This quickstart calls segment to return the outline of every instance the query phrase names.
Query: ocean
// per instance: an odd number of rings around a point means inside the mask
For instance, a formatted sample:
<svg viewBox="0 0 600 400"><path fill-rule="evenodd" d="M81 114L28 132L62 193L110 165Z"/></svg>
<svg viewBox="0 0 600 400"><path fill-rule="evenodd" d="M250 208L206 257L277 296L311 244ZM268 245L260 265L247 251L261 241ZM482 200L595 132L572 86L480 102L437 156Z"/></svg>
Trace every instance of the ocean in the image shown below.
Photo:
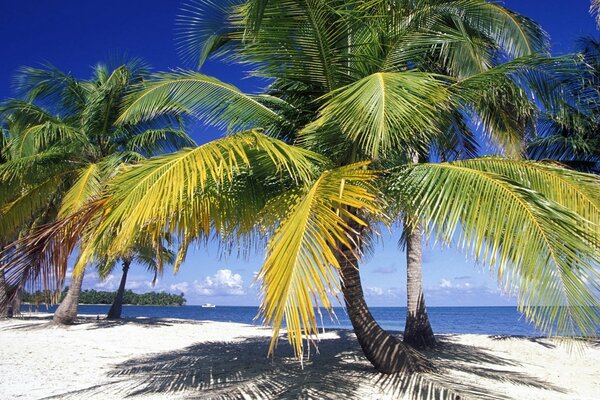
<svg viewBox="0 0 600 400"><path fill-rule="evenodd" d="M496 335L515 335L538 336L543 334L534 329L518 311L515 307L429 307L428 312L434 333L466 333ZM259 321L254 319L258 312L258 307L224 306L217 306L213 308L203 308L199 306L188 305L179 307L175 306L138 306L124 305L122 317L177 318L195 320L207 320L225 322L233 322L260 325ZM377 321L385 330L398 331L403 330L406 313L406 307L371 307L370 310ZM327 329L351 329L351 324L343 308L334 308L337 319L331 320L324 310L321 326ZM105 315L109 309L109 305L79 305L79 313L89 315ZM43 306L38 311L45 312L53 312L57 306L47 308ZM27 305L23 305L22 312L29 312L34 307Z"/></svg>

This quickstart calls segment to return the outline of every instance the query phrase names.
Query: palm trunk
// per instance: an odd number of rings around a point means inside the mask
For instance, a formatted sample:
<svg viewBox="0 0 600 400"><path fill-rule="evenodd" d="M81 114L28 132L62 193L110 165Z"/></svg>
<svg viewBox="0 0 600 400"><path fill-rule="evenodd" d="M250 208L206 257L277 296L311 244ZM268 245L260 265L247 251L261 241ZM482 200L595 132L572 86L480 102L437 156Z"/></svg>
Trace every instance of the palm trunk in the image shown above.
<svg viewBox="0 0 600 400"><path fill-rule="evenodd" d="M11 305L12 311L12 317L17 317L21 315L21 308L22 298L23 286L20 285L15 291Z"/></svg>
<svg viewBox="0 0 600 400"><path fill-rule="evenodd" d="M435 346L436 342L428 317L426 309L422 285L422 244L421 229L418 227L411 228L409 224L405 222L404 230L406 239L407 269L407 313L404 334L404 342L416 348L425 348Z"/></svg>
<svg viewBox="0 0 600 400"><path fill-rule="evenodd" d="M341 266L342 288L347 311L359 343L366 357L379 372L388 374L402 372L408 373L431 370L432 366L420 353L405 345L402 341L386 332L376 322L370 312L366 303L362 289L356 256L348 251L340 255L338 260Z"/></svg>
<svg viewBox="0 0 600 400"><path fill-rule="evenodd" d="M69 289L66 296L60 304L55 313L53 319L54 324L69 325L74 323L77 317L78 303L84 276L85 270L77 276L73 276Z"/></svg>
<svg viewBox="0 0 600 400"><path fill-rule="evenodd" d="M5 272L0 270L0 319L3 319L8 317L8 297L4 273Z"/></svg>
<svg viewBox="0 0 600 400"><path fill-rule="evenodd" d="M109 310L107 315L107 319L119 319L121 318L123 298L124 294L128 271L131 263L131 259L124 259L123 262L122 275L119 287L116 294L115 299Z"/></svg>

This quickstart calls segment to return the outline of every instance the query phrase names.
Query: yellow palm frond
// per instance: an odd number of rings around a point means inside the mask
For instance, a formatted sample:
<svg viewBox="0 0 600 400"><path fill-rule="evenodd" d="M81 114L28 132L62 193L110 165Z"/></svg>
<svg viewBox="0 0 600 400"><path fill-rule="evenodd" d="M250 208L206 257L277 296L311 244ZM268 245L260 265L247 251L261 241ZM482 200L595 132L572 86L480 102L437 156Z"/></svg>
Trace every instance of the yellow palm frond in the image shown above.
<svg viewBox="0 0 600 400"><path fill-rule="evenodd" d="M127 169L108 183L108 198L105 217L98 230L94 244L89 248L98 247L103 238L105 232L114 232L114 239L110 239L107 250L109 254L119 254L127 249L140 231L147 231L151 236L166 231L179 236L185 243L202 234L207 236L213 228L225 234L223 227L238 224L237 216L250 206L249 199L237 198L231 195L235 190L232 186L236 177L241 175L264 174L266 170L270 176L283 175L298 183L310 181L314 174L315 164L322 163L323 159L313 153L294 147L255 131L251 131L222 138L192 149L150 159ZM90 261L91 250L82 257L82 262ZM183 258L183 251L179 258Z"/></svg>
<svg viewBox="0 0 600 400"><path fill-rule="evenodd" d="M289 341L300 358L303 353L303 335L307 335L307 340L318 333L314 307L321 305L329 311L332 307L329 296L339 290L339 252L345 249L355 250L356 246L352 238L357 233L352 231L349 222L366 226L366 222L348 209L358 209L365 213L379 213L380 208L376 200L376 191L367 183L376 178L375 173L364 169L367 163L358 163L323 172L313 185L302 191L293 191L274 200L287 216L280 221L268 243L266 260L257 278L262 282L263 299L260 313L268 323L273 325L274 332L270 347L271 354L276 346L280 329L285 320Z"/></svg>
<svg viewBox="0 0 600 400"><path fill-rule="evenodd" d="M64 217L80 209L83 205L96 198L100 195L102 188L102 180L100 168L97 164L92 163L79 171L77 181L72 185L64 196L59 213L59 217Z"/></svg>

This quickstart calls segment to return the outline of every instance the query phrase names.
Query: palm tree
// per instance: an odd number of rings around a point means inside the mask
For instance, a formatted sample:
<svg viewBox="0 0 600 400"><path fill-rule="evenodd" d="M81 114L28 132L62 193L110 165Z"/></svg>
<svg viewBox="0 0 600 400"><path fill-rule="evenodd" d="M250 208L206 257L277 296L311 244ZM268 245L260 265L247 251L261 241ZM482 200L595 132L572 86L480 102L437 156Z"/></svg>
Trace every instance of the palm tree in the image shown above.
<svg viewBox="0 0 600 400"><path fill-rule="evenodd" d="M76 274L100 254L121 255L134 243L140 231L154 238L169 232L182 243L174 266L181 264L189 243L216 234L225 246L238 244L244 248L266 241L266 260L258 276L262 286L261 316L274 327L270 353L276 348L281 326L285 321L289 340L299 357L318 334L315 305L331 310L333 296L344 302L359 342L367 358L380 372L423 371L431 365L417 352L379 326L370 313L361 288L359 261L377 224L404 217L417 239L419 230L445 244L457 237L462 248L496 269L503 285L515 291L527 318L549 333L591 333L600 319L594 292L598 287L598 273L594 268L600 257L597 225L600 220L598 178L552 165L501 158L415 163L416 156L429 155L433 146L447 155L461 143L466 149L475 140L464 127L474 116L483 121L489 140L517 153L523 136L515 134L536 105L528 93L551 99L565 87L554 87L553 75L570 64L564 60L524 57L462 77L419 70L420 63L433 56L452 65L470 49L462 31L476 32L477 41L493 44L490 58L528 54L530 45L522 31L527 20L498 5L480 0L348 1L255 0L244 2L202 2L190 11L184 44L201 62L213 54L251 66L254 74L271 78L266 94L248 95L216 79L193 71L176 71L147 82L130 97L119 118L121 123L136 124L165 113L196 116L210 125L227 128L229 135L194 148L154 158L125 169L110 180L102 197L48 228L36 231L8 264L12 272L32 263L41 265L40 276L50 280L48 256L62 265L92 220L93 228L82 244ZM463 21L461 32L449 28Z"/></svg>
<svg viewBox="0 0 600 400"><path fill-rule="evenodd" d="M4 193L0 227L0 233L6 237L22 230L33 218L37 225L68 216L83 205L99 196L105 183L123 164L137 162L147 156L193 144L187 135L177 127L179 121L164 116L139 124L116 124L118 113L128 93L150 75L148 68L138 60L134 59L113 69L101 64L95 67L92 79L83 81L50 67L43 69L23 68L16 77L19 99L11 100L3 105L2 114L8 125L8 161L0 167L0 177L9 190ZM84 274L73 276L68 294L55 313L54 321L61 324L72 323L76 317L78 298ZM37 275L33 264L23 276ZM60 281L64 278L65 270L54 271ZM13 280L13 284L22 284Z"/></svg>
<svg viewBox="0 0 600 400"><path fill-rule="evenodd" d="M122 274L119 286L114 300L107 314L107 319L120 319L122 310L123 298L127 276L131 263L135 261L146 266L148 270L154 274L153 285L160 273L161 275L165 264L173 264L175 260L175 254L168 248L161 245L160 249L156 250L152 243L142 243L135 246L131 252L121 258L122 264ZM103 272L112 270L117 262L108 262L104 264Z"/></svg>

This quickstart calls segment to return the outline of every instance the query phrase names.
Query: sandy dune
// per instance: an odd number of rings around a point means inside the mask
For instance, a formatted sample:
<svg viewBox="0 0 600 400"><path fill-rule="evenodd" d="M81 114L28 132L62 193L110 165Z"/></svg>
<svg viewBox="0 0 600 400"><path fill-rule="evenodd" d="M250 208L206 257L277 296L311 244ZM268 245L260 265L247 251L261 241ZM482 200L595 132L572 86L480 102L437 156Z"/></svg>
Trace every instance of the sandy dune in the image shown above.
<svg viewBox="0 0 600 400"><path fill-rule="evenodd" d="M70 399L140 398L161 399L286 399L290 398L323 399L467 399L600 399L600 344L596 343L569 348L550 339L493 337L482 335L440 335L440 347L428 353L439 368L439 373L420 376L385 376L374 372L364 358L351 332L342 330L329 332L322 336L318 354L313 353L303 367L292 358L289 346L282 341L274 360L266 357L270 330L261 327L232 323L154 319L138 319L114 322L84 318L79 324L66 328L52 327L47 319L32 318L0 321L0 399L39 399L43 398Z"/></svg>

